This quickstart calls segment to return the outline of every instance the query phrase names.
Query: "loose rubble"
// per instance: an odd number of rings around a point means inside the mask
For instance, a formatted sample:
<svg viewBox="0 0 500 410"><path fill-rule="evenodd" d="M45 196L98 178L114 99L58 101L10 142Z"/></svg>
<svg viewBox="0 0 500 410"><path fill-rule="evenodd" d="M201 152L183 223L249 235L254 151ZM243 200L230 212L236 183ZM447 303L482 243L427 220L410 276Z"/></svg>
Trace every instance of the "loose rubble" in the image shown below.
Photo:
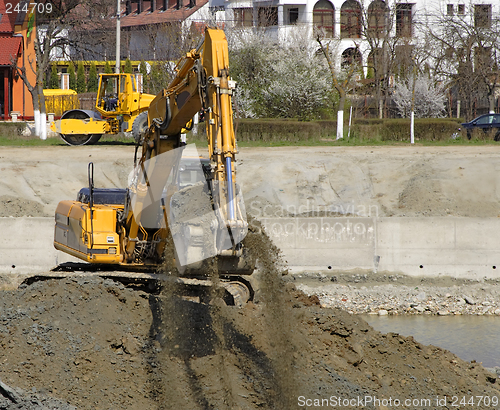
<svg viewBox="0 0 500 410"><path fill-rule="evenodd" d="M290 276L290 280L297 284L298 288L308 295L316 295L323 307L343 309L350 313L359 314L398 315L404 314L451 315L500 315L500 280L462 280L451 278L414 278L403 275L389 274L352 274L328 275L320 273L303 273Z"/></svg>

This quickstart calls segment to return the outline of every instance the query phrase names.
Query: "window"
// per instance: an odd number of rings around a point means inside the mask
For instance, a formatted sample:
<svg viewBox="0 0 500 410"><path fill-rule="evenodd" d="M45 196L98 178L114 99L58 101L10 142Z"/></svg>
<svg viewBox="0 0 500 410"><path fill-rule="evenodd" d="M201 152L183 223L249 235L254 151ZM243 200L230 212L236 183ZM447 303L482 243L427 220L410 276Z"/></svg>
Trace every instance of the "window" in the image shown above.
<svg viewBox="0 0 500 410"><path fill-rule="evenodd" d="M249 27L253 26L253 9L251 8L236 8L234 9L233 10L234 14L235 26L238 27Z"/></svg>
<svg viewBox="0 0 500 410"><path fill-rule="evenodd" d="M313 11L313 21L314 27L318 28L324 31L326 37L332 38L334 35L334 8L330 1L324 0L319 0L315 5Z"/></svg>
<svg viewBox="0 0 500 410"><path fill-rule="evenodd" d="M358 64L360 67L362 64L362 57L360 52L358 48L347 48L342 54L342 58L341 67L344 69L354 64Z"/></svg>
<svg viewBox="0 0 500 410"><path fill-rule="evenodd" d="M278 25L278 8L276 7L259 7L258 10L258 25L261 27L275 26Z"/></svg>
<svg viewBox="0 0 500 410"><path fill-rule="evenodd" d="M454 5L452 4L447 4L447 15L449 16L453 16L454 14Z"/></svg>
<svg viewBox="0 0 500 410"><path fill-rule="evenodd" d="M491 5L476 4L474 7L474 23L476 28L489 28L491 25L491 19L492 15L491 11Z"/></svg>
<svg viewBox="0 0 500 410"><path fill-rule="evenodd" d="M361 6L357 1L353 0L348 0L344 2L341 8L341 38L361 38Z"/></svg>
<svg viewBox="0 0 500 410"><path fill-rule="evenodd" d="M299 15L299 9L297 8L291 8L288 10L289 20L289 24L293 25L296 24L297 24Z"/></svg>
<svg viewBox="0 0 500 410"><path fill-rule="evenodd" d="M412 12L413 4L401 3L396 5L396 35L402 37L411 37L413 32L412 21Z"/></svg>
<svg viewBox="0 0 500 410"><path fill-rule="evenodd" d="M458 8L457 14L460 15L464 15L465 13L465 6L464 4L460 4L459 3Z"/></svg>
<svg viewBox="0 0 500 410"><path fill-rule="evenodd" d="M388 14L389 11L385 3L381 0L374 0L370 4L368 8L368 28L367 32L369 37L374 38L384 38L386 34L387 30Z"/></svg>

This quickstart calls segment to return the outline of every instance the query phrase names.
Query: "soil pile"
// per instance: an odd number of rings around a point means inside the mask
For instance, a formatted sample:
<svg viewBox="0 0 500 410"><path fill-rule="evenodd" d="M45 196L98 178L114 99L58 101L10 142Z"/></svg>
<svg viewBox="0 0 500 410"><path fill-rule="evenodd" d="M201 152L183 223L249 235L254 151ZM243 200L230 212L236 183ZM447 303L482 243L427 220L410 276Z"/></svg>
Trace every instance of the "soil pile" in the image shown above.
<svg viewBox="0 0 500 410"><path fill-rule="evenodd" d="M419 344L411 338L393 334L381 335L361 319L338 309L324 309L318 306L316 297L311 298L280 282L276 293L280 293L280 311L273 310L269 299L240 308L228 307L214 300L211 304L202 304L128 288L111 280L79 277L38 282L14 291L2 291L0 304L0 378L6 385L56 398L67 404L50 407L63 409L68 404L81 409L211 409L299 409L303 399L328 399L332 396L350 399L367 396L383 399L432 399L456 396L500 396L497 379L478 364L466 362L439 348ZM14 409L17 404L9 403L3 392L2 408Z"/></svg>
<svg viewBox="0 0 500 410"><path fill-rule="evenodd" d="M0 217L19 217L28 216L33 217L46 216L44 209L44 205L36 201L24 198L15 197L8 195L2 195L0 198L1 207L0 205Z"/></svg>

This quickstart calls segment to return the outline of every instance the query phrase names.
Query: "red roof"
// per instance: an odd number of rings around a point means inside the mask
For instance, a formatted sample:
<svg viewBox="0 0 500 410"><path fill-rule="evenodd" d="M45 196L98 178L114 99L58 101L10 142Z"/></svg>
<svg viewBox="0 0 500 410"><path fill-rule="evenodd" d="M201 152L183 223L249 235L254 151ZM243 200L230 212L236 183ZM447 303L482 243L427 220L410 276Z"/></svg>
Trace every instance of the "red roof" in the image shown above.
<svg viewBox="0 0 500 410"><path fill-rule="evenodd" d="M12 64L11 58L16 59L21 47L21 43L22 37L10 37L0 36L0 66L8 66Z"/></svg>
<svg viewBox="0 0 500 410"><path fill-rule="evenodd" d="M11 7L11 12L7 14L6 6L4 1L0 1L0 34L10 33L14 33L14 25L16 18L17 12L13 12ZM16 1L14 5L18 3Z"/></svg>
<svg viewBox="0 0 500 410"><path fill-rule="evenodd" d="M164 11L162 10L155 10L151 12L150 9L146 10L139 14L133 12L130 14L121 16L121 26L124 27L137 26L170 22L183 21L206 4L208 3L208 0L197 0L195 7L184 6L178 9L174 6Z"/></svg>

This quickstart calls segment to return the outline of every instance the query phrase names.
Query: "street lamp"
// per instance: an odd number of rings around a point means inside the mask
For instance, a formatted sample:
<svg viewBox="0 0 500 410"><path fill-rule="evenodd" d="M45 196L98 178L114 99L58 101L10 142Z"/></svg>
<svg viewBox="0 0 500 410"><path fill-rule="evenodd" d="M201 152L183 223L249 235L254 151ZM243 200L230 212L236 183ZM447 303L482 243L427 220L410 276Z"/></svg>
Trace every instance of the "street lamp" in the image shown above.
<svg viewBox="0 0 500 410"><path fill-rule="evenodd" d="M117 0L117 9L116 16L117 20L116 29L116 56L115 69L115 73L118 74L120 73L120 16L121 12L120 7L120 0Z"/></svg>

